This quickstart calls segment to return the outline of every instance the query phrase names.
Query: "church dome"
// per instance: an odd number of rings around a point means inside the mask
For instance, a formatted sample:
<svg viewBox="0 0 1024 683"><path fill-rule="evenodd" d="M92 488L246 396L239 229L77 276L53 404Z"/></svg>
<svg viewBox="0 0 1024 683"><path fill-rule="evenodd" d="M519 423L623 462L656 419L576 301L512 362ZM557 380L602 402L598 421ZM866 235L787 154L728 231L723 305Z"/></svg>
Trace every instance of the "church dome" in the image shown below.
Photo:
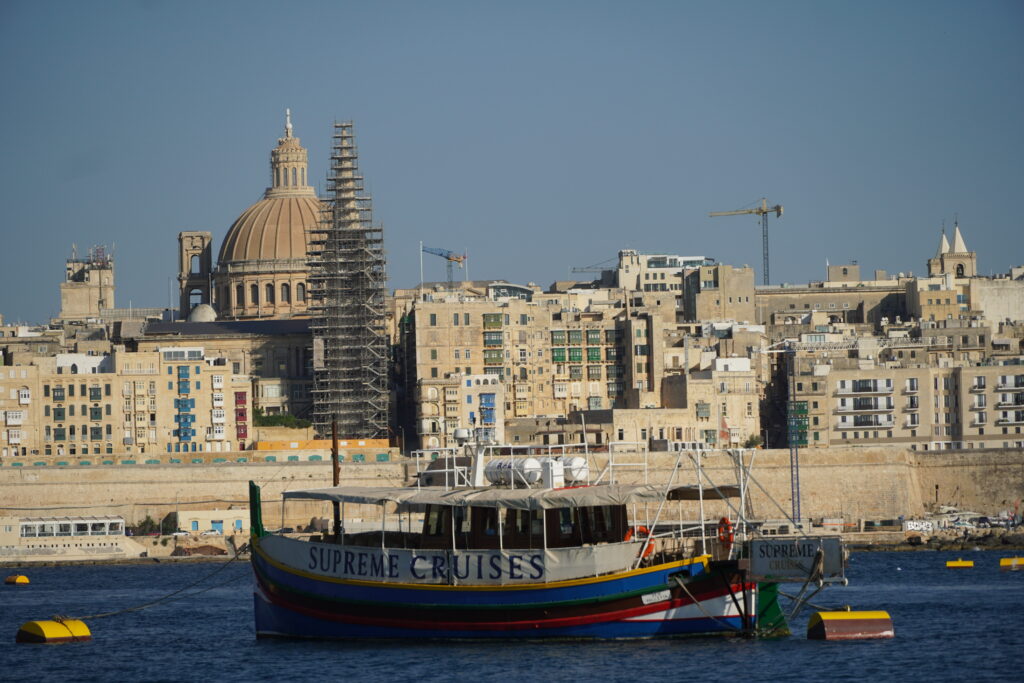
<svg viewBox="0 0 1024 683"><path fill-rule="evenodd" d="M195 306L190 313L187 319L188 322L216 322L217 314L213 307L208 304L202 303Z"/></svg>
<svg viewBox="0 0 1024 683"><path fill-rule="evenodd" d="M321 205L310 189L310 196L282 196L265 198L246 209L232 225L222 245L218 259L220 263L247 261L290 259L307 260L307 231L318 224Z"/></svg>
<svg viewBox="0 0 1024 683"><path fill-rule="evenodd" d="M245 210L231 226L221 246L217 265L213 273L214 302L220 319L283 318L306 315L308 311L309 266L307 261L309 232L319 225L322 204L307 182L308 156L292 129L290 110L286 110L285 133L271 153L271 186L266 190L263 198Z"/></svg>
<svg viewBox="0 0 1024 683"><path fill-rule="evenodd" d="M314 191L307 183L308 156L306 149L301 146L299 138L293 136L290 113L286 120L285 135L271 153L271 166L272 184L266 191L263 199L246 209L231 226L221 247L218 260L221 266L236 262L280 260L307 260L307 231L316 226L320 218L321 204Z"/></svg>

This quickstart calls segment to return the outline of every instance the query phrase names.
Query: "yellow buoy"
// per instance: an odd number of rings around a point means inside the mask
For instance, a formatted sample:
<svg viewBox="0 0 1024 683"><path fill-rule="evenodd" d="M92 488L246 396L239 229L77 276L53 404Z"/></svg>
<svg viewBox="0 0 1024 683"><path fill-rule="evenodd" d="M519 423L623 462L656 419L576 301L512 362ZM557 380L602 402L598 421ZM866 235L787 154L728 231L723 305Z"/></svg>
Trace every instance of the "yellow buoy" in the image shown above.
<svg viewBox="0 0 1024 683"><path fill-rule="evenodd" d="M895 637L891 616L885 611L832 611L828 612L815 612L808 621L807 639L830 640L883 639Z"/></svg>
<svg viewBox="0 0 1024 683"><path fill-rule="evenodd" d="M1010 558L1000 558L1000 569L1003 570L1016 571L1024 569L1024 557L1014 557Z"/></svg>
<svg viewBox="0 0 1024 683"><path fill-rule="evenodd" d="M951 560L946 562L946 568L974 568L974 560L963 560L961 557L956 560Z"/></svg>
<svg viewBox="0 0 1024 683"><path fill-rule="evenodd" d="M26 585L30 583L28 577L21 575L11 575L6 577L4 583L7 585Z"/></svg>
<svg viewBox="0 0 1024 683"><path fill-rule="evenodd" d="M91 632L85 623L79 620L68 619L66 620L44 620L27 622L21 626L16 637L16 643L52 643L86 641L91 640Z"/></svg>

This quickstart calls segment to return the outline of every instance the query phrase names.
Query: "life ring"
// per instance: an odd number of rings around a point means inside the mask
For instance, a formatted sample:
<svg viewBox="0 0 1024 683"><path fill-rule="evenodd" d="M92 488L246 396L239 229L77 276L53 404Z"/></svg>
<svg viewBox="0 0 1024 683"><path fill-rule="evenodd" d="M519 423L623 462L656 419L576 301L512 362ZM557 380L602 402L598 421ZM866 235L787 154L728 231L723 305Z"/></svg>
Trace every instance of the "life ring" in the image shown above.
<svg viewBox="0 0 1024 683"><path fill-rule="evenodd" d="M640 537L641 535L645 538L650 538L650 532L648 528L642 525L637 525L639 526L629 528L624 536L624 540L628 542L632 540L635 532L636 536ZM654 552L654 547L653 538L647 542L647 543L642 555L642 559L646 559Z"/></svg>
<svg viewBox="0 0 1024 683"><path fill-rule="evenodd" d="M730 549L734 541L734 528L732 523L728 517L722 517L719 521L717 531L717 537L719 542L724 545L727 550Z"/></svg>

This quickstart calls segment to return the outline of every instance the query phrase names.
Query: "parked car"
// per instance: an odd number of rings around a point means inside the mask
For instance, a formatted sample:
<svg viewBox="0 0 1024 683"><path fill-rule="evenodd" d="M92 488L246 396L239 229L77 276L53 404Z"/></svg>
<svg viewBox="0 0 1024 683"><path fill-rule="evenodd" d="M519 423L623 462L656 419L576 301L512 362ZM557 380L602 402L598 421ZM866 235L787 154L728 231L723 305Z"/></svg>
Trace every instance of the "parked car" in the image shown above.
<svg viewBox="0 0 1024 683"><path fill-rule="evenodd" d="M186 531L178 530L180 531L176 531L171 534L172 536L181 537L186 537L191 535L190 532Z"/></svg>
<svg viewBox="0 0 1024 683"><path fill-rule="evenodd" d="M219 536L223 533L219 530L215 530L211 529L211 530L204 531L200 534L203 536Z"/></svg>

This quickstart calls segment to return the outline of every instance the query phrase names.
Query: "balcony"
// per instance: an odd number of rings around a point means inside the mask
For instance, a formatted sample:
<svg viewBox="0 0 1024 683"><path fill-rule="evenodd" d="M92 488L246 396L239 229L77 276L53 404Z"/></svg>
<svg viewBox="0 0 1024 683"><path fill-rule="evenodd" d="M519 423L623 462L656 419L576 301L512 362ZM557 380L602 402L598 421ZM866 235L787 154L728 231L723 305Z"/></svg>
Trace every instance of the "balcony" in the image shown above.
<svg viewBox="0 0 1024 683"><path fill-rule="evenodd" d="M996 408L1013 409L1024 409L1024 395L1019 395L1014 397L1012 401L1000 401L996 403Z"/></svg>
<svg viewBox="0 0 1024 683"><path fill-rule="evenodd" d="M836 424L836 429L842 430L887 429L893 428L895 424L891 417L885 416L888 419L883 419L883 416L876 416L876 419L868 421L866 420L858 424L848 422L846 423L840 422Z"/></svg>
<svg viewBox="0 0 1024 683"><path fill-rule="evenodd" d="M1020 382L1014 382L1012 383L1000 383L996 388L997 391L1009 391L1011 392L1024 391L1024 383Z"/></svg>
<svg viewBox="0 0 1024 683"><path fill-rule="evenodd" d="M1024 415L1018 415L1013 417L1007 418L1000 418L996 420L996 425L1019 425L1024 424Z"/></svg>
<svg viewBox="0 0 1024 683"><path fill-rule="evenodd" d="M982 385L972 384L969 388L970 393L983 393L986 389L986 387L983 383Z"/></svg>
<svg viewBox="0 0 1024 683"><path fill-rule="evenodd" d="M893 387L882 384L867 384L863 385L855 385L852 387L837 388L835 394L840 396L853 395L880 394L889 394L893 393Z"/></svg>
<svg viewBox="0 0 1024 683"><path fill-rule="evenodd" d="M968 406L969 410L973 411L986 410L987 406L984 404L972 404Z"/></svg>
<svg viewBox="0 0 1024 683"><path fill-rule="evenodd" d="M835 413L840 414L864 414L890 412L894 411L894 406L890 405L872 405L868 406L840 406L835 409ZM914 410L918 409L915 406Z"/></svg>

